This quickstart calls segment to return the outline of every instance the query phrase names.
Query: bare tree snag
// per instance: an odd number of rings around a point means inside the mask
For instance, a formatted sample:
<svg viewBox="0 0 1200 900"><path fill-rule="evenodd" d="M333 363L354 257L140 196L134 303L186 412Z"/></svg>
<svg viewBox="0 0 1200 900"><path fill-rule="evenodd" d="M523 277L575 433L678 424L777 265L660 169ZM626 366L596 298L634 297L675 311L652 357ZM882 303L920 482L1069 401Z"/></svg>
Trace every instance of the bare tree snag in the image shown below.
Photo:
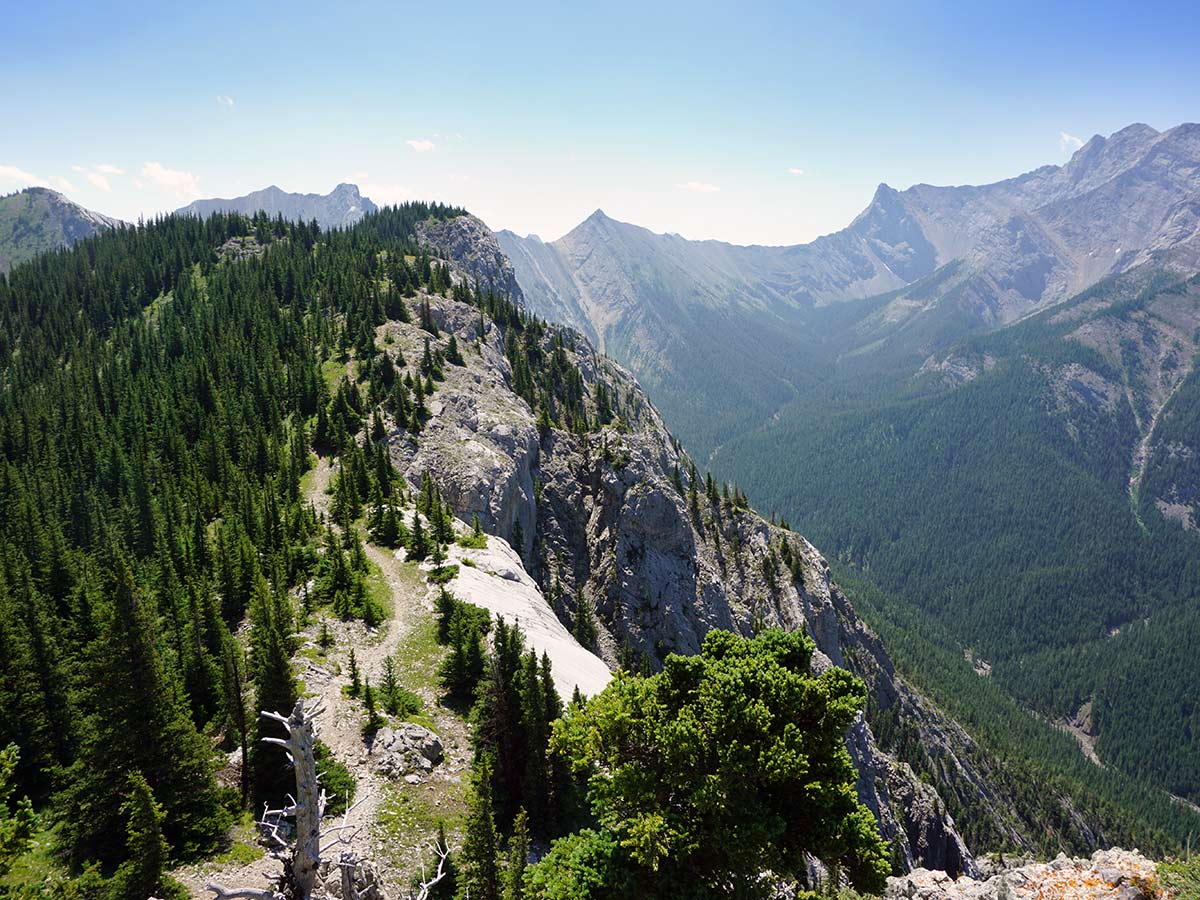
<svg viewBox="0 0 1200 900"><path fill-rule="evenodd" d="M260 824L276 849L271 853L284 862L284 881L281 892L248 888L227 889L217 884L207 884L217 900L248 898L252 900L311 900L317 880L321 857L321 823L326 803L326 794L319 784L314 753L314 720L323 711L319 704L310 711L306 711L301 697L289 717L264 710L260 715L280 723L289 735L287 739L268 737L262 741L283 747L294 769L296 792L294 796L289 795L290 805L278 810L265 809ZM285 817L291 817L295 820L296 835L294 848L279 835L279 821ZM334 830L340 833L348 827L344 825Z"/></svg>
<svg viewBox="0 0 1200 900"><path fill-rule="evenodd" d="M415 893L410 893L410 900L427 900L432 888L445 877L447 862L450 852L449 844L439 844L434 842L431 847L438 860L437 868L432 878L425 879L426 871L422 863L421 883ZM350 900L358 900L357 896Z"/></svg>

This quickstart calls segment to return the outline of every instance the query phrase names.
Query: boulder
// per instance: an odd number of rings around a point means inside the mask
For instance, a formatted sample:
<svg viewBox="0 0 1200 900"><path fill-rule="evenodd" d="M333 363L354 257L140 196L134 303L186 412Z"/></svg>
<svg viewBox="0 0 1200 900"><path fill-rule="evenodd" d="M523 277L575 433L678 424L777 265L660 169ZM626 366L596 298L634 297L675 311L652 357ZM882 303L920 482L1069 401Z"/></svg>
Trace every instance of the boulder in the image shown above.
<svg viewBox="0 0 1200 900"><path fill-rule="evenodd" d="M381 774L394 779L414 773L430 773L444 758L443 746L437 735L428 729L414 723L403 723L395 728L387 727L380 729L369 743L369 752L374 768Z"/></svg>

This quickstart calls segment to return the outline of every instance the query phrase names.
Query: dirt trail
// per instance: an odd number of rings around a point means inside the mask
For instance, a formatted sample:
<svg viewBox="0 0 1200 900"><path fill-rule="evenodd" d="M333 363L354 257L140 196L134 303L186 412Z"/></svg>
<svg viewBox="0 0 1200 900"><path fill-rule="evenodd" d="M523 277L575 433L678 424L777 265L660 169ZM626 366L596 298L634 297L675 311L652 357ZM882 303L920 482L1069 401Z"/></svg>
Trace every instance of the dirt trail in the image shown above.
<svg viewBox="0 0 1200 900"><path fill-rule="evenodd" d="M367 557L381 572L391 594L391 614L379 629L369 629L361 622L324 619L334 642L321 659L315 653L321 620L318 616L306 630L304 646L292 661L307 693L326 707L317 724L317 736L354 775L357 785L355 807L348 821L362 826L351 841L351 848L362 857L371 858L378 866L386 886L393 889L404 883L406 859L381 824L381 809L398 790L434 790L433 786L398 784L377 773L361 731L364 715L361 702L345 695L343 688L349 684L349 654L352 647L361 676L378 685L386 658L395 654L416 623L430 619L433 609L432 590L392 552L371 544L364 544ZM250 864L209 862L183 868L173 873L198 897L210 897L203 885L210 880L229 885L265 887L267 877L279 872L279 863L267 857ZM465 768L467 743L464 723L439 708L432 690L419 690L446 748L446 762L435 770L430 782L459 782L459 773ZM305 497L321 515L328 519L332 499L327 492L335 470L329 458L322 456L305 484ZM327 825L341 824L330 819Z"/></svg>

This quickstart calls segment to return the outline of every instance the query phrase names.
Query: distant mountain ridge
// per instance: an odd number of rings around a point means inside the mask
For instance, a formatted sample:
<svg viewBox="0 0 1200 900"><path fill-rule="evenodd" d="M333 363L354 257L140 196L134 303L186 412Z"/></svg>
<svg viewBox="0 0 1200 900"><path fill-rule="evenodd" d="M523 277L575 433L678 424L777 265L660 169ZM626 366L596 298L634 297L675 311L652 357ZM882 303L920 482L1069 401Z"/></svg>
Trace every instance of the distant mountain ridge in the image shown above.
<svg viewBox="0 0 1200 900"><path fill-rule="evenodd" d="M1139 124L1088 141L1063 166L1047 166L990 185L938 187L921 183L901 192L881 184L868 207L844 229L806 244L780 247L743 246L664 235L614 220L599 210L562 238L549 243L503 231L496 235L513 266L527 305L538 314L580 329L607 353L633 369L688 444L701 455L768 419L828 372L827 353L868 355L913 363L944 353L963 335L1008 323L1064 300L1104 278L1152 263L1186 275L1200 267L1200 125L1184 124L1164 132Z"/></svg>
<svg viewBox="0 0 1200 900"><path fill-rule="evenodd" d="M983 186L879 188L868 208L843 231L797 247L743 247L657 234L595 214L557 242L498 235L533 311L580 327L635 373L689 450L791 520L842 568L884 590L897 631L929 638L950 657L985 659L988 681L1049 721L1072 722L1085 707L1099 760L1193 803L1199 798L1195 648L1200 630L1200 194L1200 125L1184 124L1163 132L1138 124L1087 142L1067 162ZM930 688L946 697L964 693L947 668Z"/></svg>
<svg viewBox="0 0 1200 900"><path fill-rule="evenodd" d="M572 231L552 244L502 231L497 236L517 271L517 277L534 310L574 324L606 346L612 332L656 339L661 318L676 315L678 306L721 311L725 307L760 307L770 315L786 317L794 307L826 305L901 290L886 308L889 320L897 324L944 306L977 325L1001 324L1068 297L1107 276L1170 254L1185 268L1200 262L1200 125L1184 124L1163 133L1138 123L1107 137L1095 136L1063 166L1047 166L992 185L947 187L919 184L900 192L882 183L868 207L845 229L807 244L780 247L742 246L663 235L613 220L599 210ZM940 272L939 289L931 293L920 288L919 282Z"/></svg>
<svg viewBox="0 0 1200 900"><path fill-rule="evenodd" d="M71 201L58 192L43 187L31 187L0 198L0 274L8 272L12 267L43 251L69 245L106 229L119 226L120 220L89 210Z"/></svg>
<svg viewBox="0 0 1200 900"><path fill-rule="evenodd" d="M274 185L237 198L218 198L196 200L176 212L206 217L217 211L233 211L248 215L262 210L272 217L279 215L290 221L315 221L324 229L347 227L356 223L365 215L379 209L370 199L362 196L358 187L349 183L340 183L328 194L286 192Z"/></svg>

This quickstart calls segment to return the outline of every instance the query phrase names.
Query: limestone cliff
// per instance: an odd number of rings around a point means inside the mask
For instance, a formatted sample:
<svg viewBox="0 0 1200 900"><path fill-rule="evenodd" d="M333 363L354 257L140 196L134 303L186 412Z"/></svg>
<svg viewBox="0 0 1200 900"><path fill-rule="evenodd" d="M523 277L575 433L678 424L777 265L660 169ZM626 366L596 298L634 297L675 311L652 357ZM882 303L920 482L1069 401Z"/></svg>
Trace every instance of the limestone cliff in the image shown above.
<svg viewBox="0 0 1200 900"><path fill-rule="evenodd" d="M551 328L545 337L564 336L587 391L589 412L595 427L597 388L603 384L613 407L614 421L583 436L554 428L539 430L535 413L514 391L501 329L467 305L437 296L428 298L438 337L413 324L390 322L380 328L378 342L385 352L418 358L426 338L444 348L453 333L466 365L450 366L428 406L432 415L417 441L398 429L391 429L392 458L414 487L428 471L462 520L477 516L485 530L519 544L521 558L566 627L573 627L581 601L594 611L600 630L595 650L610 664L659 665L668 652L694 653L709 630L720 627L749 635L763 627L805 628L819 645L817 665L840 664L863 676L877 704L898 705L930 725L930 732L964 744L944 751L957 760L970 739L899 681L883 648L830 578L828 566L814 547L798 534L768 522L736 499L710 501L699 483L695 510L689 501L689 462L634 379L573 332ZM972 874L975 864L936 790L917 779L910 768L881 750L861 717L846 739L860 773L859 790L906 869L918 865Z"/></svg>

